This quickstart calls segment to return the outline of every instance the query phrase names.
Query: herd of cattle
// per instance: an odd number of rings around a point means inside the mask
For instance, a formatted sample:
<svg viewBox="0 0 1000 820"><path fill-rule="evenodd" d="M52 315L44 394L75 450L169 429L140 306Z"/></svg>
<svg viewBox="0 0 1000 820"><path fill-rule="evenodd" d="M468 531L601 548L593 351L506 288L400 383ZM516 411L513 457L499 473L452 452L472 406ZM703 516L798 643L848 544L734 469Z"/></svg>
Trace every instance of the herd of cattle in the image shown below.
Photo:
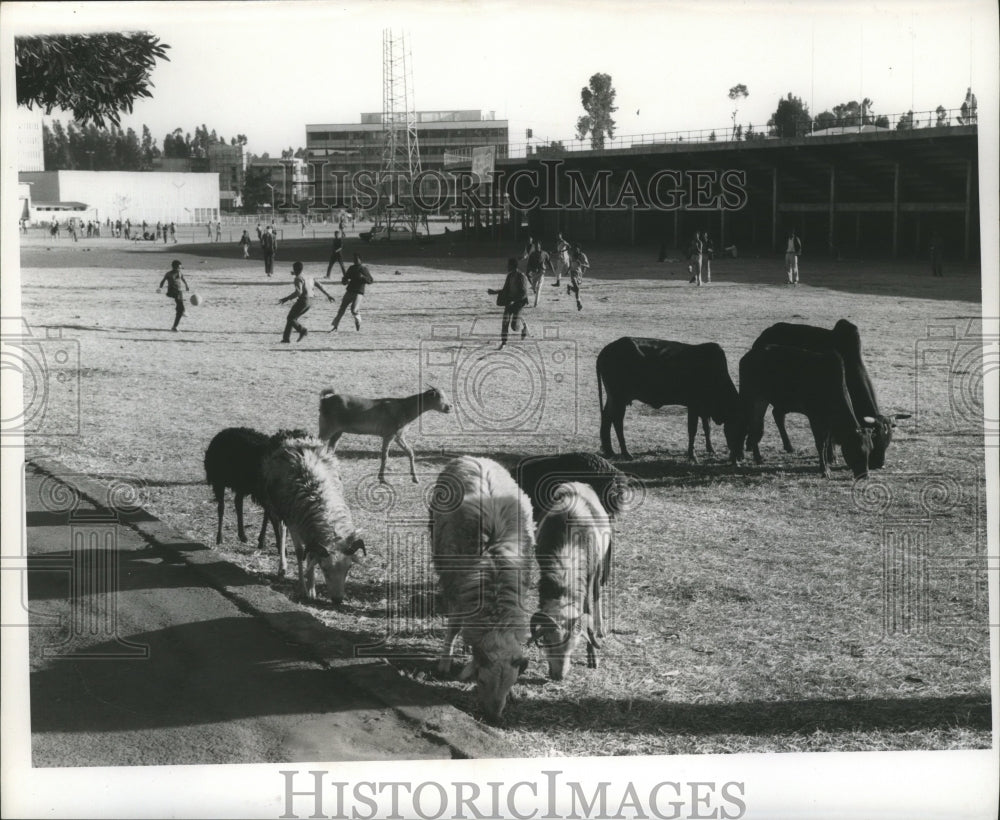
<svg viewBox="0 0 1000 820"><path fill-rule="evenodd" d="M455 640L460 634L472 652L461 678L474 677L480 709L489 720L499 721L512 686L527 664L526 647L536 643L547 658L550 678L562 679L581 640L585 642L588 666L595 667L603 629L601 593L609 574L612 544L611 518L620 511L629 492L625 475L595 453L572 453L528 459L512 474L492 459L462 456L448 462L437 478L428 501L432 561L440 582L440 605L449 619L441 672L450 670ZM733 386L722 347L626 337L607 345L597 357L601 410L601 441L605 454L611 454L610 427L615 427L622 455L629 458L623 431L624 409L635 399L656 407L675 403L688 407L689 458L700 418L711 453L709 418L723 426L732 459L739 462L747 445L758 461L765 409L771 405L786 450L792 450L783 422L787 412L803 413L809 417L823 473L828 475L834 442L857 477L883 465L894 421L880 412L863 360L858 328L843 319L831 330L781 323L766 330L740 362L740 390ZM323 571L328 596L335 604L343 601L348 570L367 555L363 538L353 524L334 451L343 433L373 434L382 438L380 477L383 481L388 446L394 439L409 456L412 479L417 482L413 453L402 433L424 411L451 412L442 392L433 388L404 399L366 399L324 391L320 397L319 438L300 430L284 430L270 436L248 428L225 428L214 437L205 453L205 472L218 506L217 543L221 543L226 487L234 491L239 539L244 542L243 499L248 495L265 510L257 546L263 550L268 522L272 524L278 549L280 574L285 575L284 529L290 534L296 551L300 593L315 598L315 568ZM524 609L533 563L538 567L538 607L531 615Z"/></svg>

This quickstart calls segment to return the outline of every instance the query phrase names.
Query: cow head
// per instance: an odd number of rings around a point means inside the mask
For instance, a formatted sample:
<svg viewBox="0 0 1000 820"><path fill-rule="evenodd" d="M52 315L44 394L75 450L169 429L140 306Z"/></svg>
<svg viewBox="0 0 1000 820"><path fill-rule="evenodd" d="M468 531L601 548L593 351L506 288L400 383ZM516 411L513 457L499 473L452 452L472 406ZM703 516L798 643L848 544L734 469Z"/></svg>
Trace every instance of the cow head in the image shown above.
<svg viewBox="0 0 1000 820"><path fill-rule="evenodd" d="M584 634L588 634L589 616L581 614L579 605L568 605L554 615L540 611L535 612L530 621L531 641L537 643L545 655L548 663L550 680L561 681L569 670L573 654Z"/></svg>
<svg viewBox="0 0 1000 820"><path fill-rule="evenodd" d="M741 462L744 457L744 444L747 433L747 427L741 412L733 415L725 421L723 429L729 451L731 461L735 463Z"/></svg>
<svg viewBox="0 0 1000 820"><path fill-rule="evenodd" d="M474 647L472 659L462 672L461 679L474 679L479 706L485 717L492 723L499 723L510 692L519 677L526 669L528 662L512 635L506 634L498 637L497 641L488 641L483 645Z"/></svg>
<svg viewBox="0 0 1000 820"><path fill-rule="evenodd" d="M875 420L870 417L865 417L861 426L849 432L840 443L844 458L856 478L863 478L867 476L869 464L869 458L872 451L872 436Z"/></svg>
<svg viewBox="0 0 1000 820"><path fill-rule="evenodd" d="M306 577L312 577L313 569L318 565L322 572L326 581L328 595L333 603L340 604L344 600L347 575L355 563L362 563L367 552L363 540L356 531L344 539L339 539L335 542L333 553L322 547L307 548L306 561Z"/></svg>
<svg viewBox="0 0 1000 820"><path fill-rule="evenodd" d="M869 466L873 469L880 469L884 466L886 451L892 439L893 430L896 426L895 421L910 418L910 414L897 413L891 416L879 415L874 418L874 425L872 429L872 450L869 460Z"/></svg>

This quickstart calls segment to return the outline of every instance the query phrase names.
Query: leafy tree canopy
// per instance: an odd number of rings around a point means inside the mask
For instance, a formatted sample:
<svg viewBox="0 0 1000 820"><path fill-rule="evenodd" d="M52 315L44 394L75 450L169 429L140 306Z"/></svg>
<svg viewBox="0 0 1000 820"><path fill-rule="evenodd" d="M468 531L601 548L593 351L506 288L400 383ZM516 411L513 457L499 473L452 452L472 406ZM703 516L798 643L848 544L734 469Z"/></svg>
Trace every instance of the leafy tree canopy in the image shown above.
<svg viewBox="0 0 1000 820"><path fill-rule="evenodd" d="M170 47L148 32L65 35L15 37L15 55L17 103L30 109L37 104L48 114L56 107L72 113L77 123L104 126L106 120L116 126L120 126L120 111L132 112L135 99L152 96L150 75L158 59L169 60L165 53Z"/></svg>
<svg viewBox="0 0 1000 820"><path fill-rule="evenodd" d="M604 147L605 135L610 138L614 138L615 121L611 115L618 110L614 104L616 92L612 85L612 77L604 73L597 73L591 76L588 86L581 89L581 101L586 114L577 120L577 139L583 140L589 132L591 136L591 148L600 149Z"/></svg>

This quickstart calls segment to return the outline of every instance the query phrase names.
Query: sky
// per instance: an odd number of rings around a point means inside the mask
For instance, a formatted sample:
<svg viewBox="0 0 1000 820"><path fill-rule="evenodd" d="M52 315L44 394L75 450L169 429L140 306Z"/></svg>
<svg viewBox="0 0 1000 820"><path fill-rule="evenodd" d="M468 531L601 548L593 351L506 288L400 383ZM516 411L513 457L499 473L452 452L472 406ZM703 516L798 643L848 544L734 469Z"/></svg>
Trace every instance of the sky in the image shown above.
<svg viewBox="0 0 1000 820"><path fill-rule="evenodd" d="M787 92L803 98L813 114L850 100L873 99L875 114L959 107L971 82L980 102L997 98L996 8L991 2L942 3L919 0L776 2L602 2L465 0L285 2L117 3L3 3L3 24L18 33L148 29L170 45L170 63L160 62L152 75L154 99L140 101L122 123L138 130L146 123L161 146L164 135L178 127L190 132L203 123L226 138L246 133L252 153L277 155L283 148L305 146L305 124L357 122L360 113L382 108L382 30L404 33L410 51L414 102L418 110L478 108L510 121L510 142L522 142L527 127L540 139L572 139L581 108L580 91L594 72L610 73L617 95L617 136L730 126L733 107L727 91L739 82L750 90L736 121L762 127Z"/></svg>

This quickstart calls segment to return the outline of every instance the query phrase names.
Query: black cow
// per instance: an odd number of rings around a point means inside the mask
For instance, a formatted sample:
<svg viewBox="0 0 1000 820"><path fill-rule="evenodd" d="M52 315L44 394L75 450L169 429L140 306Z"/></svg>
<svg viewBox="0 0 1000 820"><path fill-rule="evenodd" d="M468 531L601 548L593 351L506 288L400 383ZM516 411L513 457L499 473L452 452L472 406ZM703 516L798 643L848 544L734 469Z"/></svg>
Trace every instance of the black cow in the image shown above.
<svg viewBox="0 0 1000 820"><path fill-rule="evenodd" d="M797 347L773 345L757 345L740 360L740 398L748 427L747 444L758 464L763 461L758 447L763 434L763 418L768 405L775 407L775 418L791 412L802 413L808 417L820 461L820 470L826 477L830 476L829 462L834 442L840 445L845 460L857 479L867 475L869 457L872 450L872 428L875 419L868 417L858 422L845 379L845 368L840 355L832 351L816 352Z"/></svg>
<svg viewBox="0 0 1000 820"><path fill-rule="evenodd" d="M565 483L580 482L592 487L605 510L613 518L622 511L631 493L628 477L604 458L593 453L576 452L532 457L522 460L513 472L518 484L531 500L534 519L538 523L553 506L556 488Z"/></svg>
<svg viewBox="0 0 1000 820"><path fill-rule="evenodd" d="M623 431L625 409L636 399L657 409L668 404L688 407L688 458L696 462L694 443L699 417L702 421L708 453L714 453L710 437L709 417L717 424L722 424L732 460L742 460L745 427L740 410L739 395L729 374L725 353L717 343L694 345L679 342L645 338L622 337L601 349L596 362L601 414L601 442L604 455L613 456L609 430L614 423L622 457L631 458L626 446ZM607 392L607 403L603 399L602 386Z"/></svg>
<svg viewBox="0 0 1000 820"><path fill-rule="evenodd" d="M788 345L818 352L833 351L838 353L842 359L847 387L857 417L869 416L876 420L872 432L872 451L869 458L869 466L875 470L884 467L886 451L891 441L895 420L909 418L910 414L896 414L888 417L880 412L874 389L861 355L861 341L858 327L844 319L840 319L831 330L809 325L786 323L777 323L763 331L752 347L767 345ZM773 416L781 437L784 448L787 452L794 452L785 427L784 414L774 407Z"/></svg>

